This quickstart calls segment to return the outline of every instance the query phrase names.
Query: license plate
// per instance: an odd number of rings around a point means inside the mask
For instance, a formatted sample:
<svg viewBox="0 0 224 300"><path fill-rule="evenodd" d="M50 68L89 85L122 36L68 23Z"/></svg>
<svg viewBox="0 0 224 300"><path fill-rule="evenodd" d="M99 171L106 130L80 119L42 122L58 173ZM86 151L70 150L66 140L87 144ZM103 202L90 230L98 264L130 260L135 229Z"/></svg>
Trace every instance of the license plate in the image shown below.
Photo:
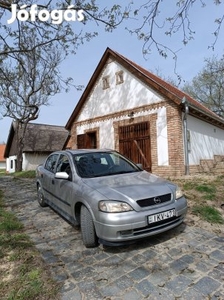
<svg viewBox="0 0 224 300"><path fill-rule="evenodd" d="M148 216L148 223L153 223L161 221L166 219L173 218L171 217L175 216L175 209L170 210L166 211L160 213Z"/></svg>

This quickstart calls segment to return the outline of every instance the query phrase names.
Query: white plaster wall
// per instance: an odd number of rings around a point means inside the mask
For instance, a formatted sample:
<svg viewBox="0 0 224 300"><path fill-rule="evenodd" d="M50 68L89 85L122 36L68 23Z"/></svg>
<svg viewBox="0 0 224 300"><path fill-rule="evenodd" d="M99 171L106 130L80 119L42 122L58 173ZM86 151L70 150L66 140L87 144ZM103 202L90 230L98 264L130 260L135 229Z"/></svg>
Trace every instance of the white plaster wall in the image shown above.
<svg viewBox="0 0 224 300"><path fill-rule="evenodd" d="M105 148L110 149L114 149L114 136L113 119L111 119L107 120L98 122L93 122L88 124L82 125L77 127L77 135L82 134L86 131L84 130L90 130L93 128L99 127L99 144L101 149ZM120 119L115 119L118 120Z"/></svg>
<svg viewBox="0 0 224 300"><path fill-rule="evenodd" d="M158 113L157 126L157 139L158 161L158 166L166 166L169 164L168 159L168 148L167 127L166 108L162 106L162 108L150 110L142 112L136 113L134 117L146 116L148 115ZM89 124L79 125L77 128L77 135L82 134L87 130L98 127L100 128L99 134L100 138L99 145L100 143L100 148L106 148L113 149L115 148L114 133L113 122L118 121L125 119L129 119L128 115L121 117L98 122L93 122Z"/></svg>
<svg viewBox="0 0 224 300"><path fill-rule="evenodd" d="M44 162L48 155L38 154L27 153L23 153L23 167L22 165L23 171L34 170L36 169L36 167Z"/></svg>
<svg viewBox="0 0 224 300"><path fill-rule="evenodd" d="M188 116L188 129L190 132L190 140L189 163L191 165L196 165L200 163L200 159L213 159L215 155L224 155L224 130L221 129L213 125L207 123L201 120L195 118L191 116Z"/></svg>
<svg viewBox="0 0 224 300"><path fill-rule="evenodd" d="M6 162L4 161L5 162L0 162L0 169L6 169Z"/></svg>
<svg viewBox="0 0 224 300"><path fill-rule="evenodd" d="M106 66L89 97L82 109L76 121L82 121L111 114L122 111L127 110L146 105L162 102L165 100L163 99L136 77L116 62L111 62ZM168 159L167 121L166 116L166 107L149 111L140 112L134 116L137 117L154 113L158 113L157 128L158 166L164 166L169 164ZM83 125L77 127L77 134L83 134L85 130L89 130L96 127L100 128L99 137L100 135L100 148L106 148L115 149L113 122L121 120L125 118L129 119L129 116L122 117ZM123 75L124 83L116 85L116 72L120 71L123 70ZM102 87L102 78L105 76L109 76L110 87L104 91Z"/></svg>
<svg viewBox="0 0 224 300"><path fill-rule="evenodd" d="M167 166L169 165L168 145L167 122L166 109L167 108L163 107L162 108L158 110L157 123L157 148L158 162L158 166Z"/></svg>
<svg viewBox="0 0 224 300"><path fill-rule="evenodd" d="M6 172L12 173L15 172L15 164L16 156L14 155L15 156L10 156L10 157L6 159ZM11 165L12 163L12 167L11 169Z"/></svg>
<svg viewBox="0 0 224 300"><path fill-rule="evenodd" d="M108 64L96 83L96 85L89 98L86 102L81 111L77 120L77 121L81 121L96 117L114 113L125 110L130 109L141 106L160 102L164 100L147 86L141 81L135 77L120 65L116 62L112 62ZM123 70L124 83L116 85L116 72L120 71ZM102 85L102 78L105 76L109 76L110 88L103 90Z"/></svg>
<svg viewBox="0 0 224 300"><path fill-rule="evenodd" d="M28 153L23 153L23 159L22 170L24 171L31 170L35 170L38 165L43 163L47 157L49 155L44 155ZM16 171L15 166L15 161L17 157L15 156L10 156L10 157L6 159L6 171L10 173L14 173ZM12 162L13 167L11 169L11 160Z"/></svg>

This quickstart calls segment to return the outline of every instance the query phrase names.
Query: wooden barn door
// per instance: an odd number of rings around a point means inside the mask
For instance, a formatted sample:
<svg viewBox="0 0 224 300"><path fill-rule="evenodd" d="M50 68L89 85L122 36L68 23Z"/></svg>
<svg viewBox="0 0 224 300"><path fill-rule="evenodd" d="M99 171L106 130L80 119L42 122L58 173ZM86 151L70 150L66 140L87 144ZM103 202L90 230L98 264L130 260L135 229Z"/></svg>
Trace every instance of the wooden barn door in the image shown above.
<svg viewBox="0 0 224 300"><path fill-rule="evenodd" d="M144 169L151 172L151 156L150 137L149 122L143 122L139 123L130 125L119 127L119 151L124 155L136 163L141 163Z"/></svg>

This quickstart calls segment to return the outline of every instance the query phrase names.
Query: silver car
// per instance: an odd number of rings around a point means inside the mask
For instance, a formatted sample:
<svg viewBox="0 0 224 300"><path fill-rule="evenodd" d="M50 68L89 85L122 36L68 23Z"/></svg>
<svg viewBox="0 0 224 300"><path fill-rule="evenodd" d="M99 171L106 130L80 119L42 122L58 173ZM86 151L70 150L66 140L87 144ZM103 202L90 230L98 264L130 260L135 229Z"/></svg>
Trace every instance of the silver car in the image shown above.
<svg viewBox="0 0 224 300"><path fill-rule="evenodd" d="M177 226L182 223L187 211L187 202L180 189L174 184L164 180L143 170L139 165L137 165L117 152L112 150L104 150L88 149L86 150L67 150L55 152L48 157L43 165L38 166L36 172L38 199L40 205L43 206L49 205L72 224L80 226L83 242L86 247L95 247L100 243L108 245L119 245L161 233Z"/></svg>

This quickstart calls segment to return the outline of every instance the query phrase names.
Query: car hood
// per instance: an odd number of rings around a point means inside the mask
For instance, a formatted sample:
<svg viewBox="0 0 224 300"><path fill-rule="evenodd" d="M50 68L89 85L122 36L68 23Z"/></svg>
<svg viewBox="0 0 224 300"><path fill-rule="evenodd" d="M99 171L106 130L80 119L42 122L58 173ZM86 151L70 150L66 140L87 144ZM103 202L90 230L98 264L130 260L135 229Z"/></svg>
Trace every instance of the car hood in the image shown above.
<svg viewBox="0 0 224 300"><path fill-rule="evenodd" d="M84 181L87 185L96 190L103 195L106 199L121 200L136 200L149 198L170 193L175 192L175 185L161 178L144 171L141 172L115 175L111 176L93 178L89 179L84 179Z"/></svg>

